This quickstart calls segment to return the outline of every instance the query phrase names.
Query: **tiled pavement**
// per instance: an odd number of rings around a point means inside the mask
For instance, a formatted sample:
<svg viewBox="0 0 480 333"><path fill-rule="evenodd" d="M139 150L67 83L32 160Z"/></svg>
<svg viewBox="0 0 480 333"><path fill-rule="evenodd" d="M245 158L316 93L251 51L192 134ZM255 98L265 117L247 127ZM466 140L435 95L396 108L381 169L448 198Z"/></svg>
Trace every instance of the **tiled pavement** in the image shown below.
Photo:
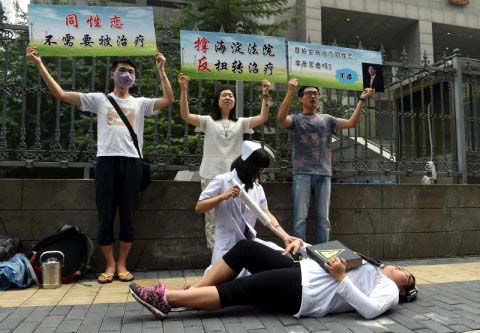
<svg viewBox="0 0 480 333"><path fill-rule="evenodd" d="M58 289L48 290L33 288L0 292L0 332L133 332L211 332L215 331L246 332L373 332L480 332L480 257L475 257L411 260L400 262L416 275L420 292L417 302L397 306L395 309L374 320L365 320L355 313L333 315L322 318L303 318L299 320L287 315L273 314L249 307L237 307L215 312L188 311L173 313L163 322L155 319L151 314L133 300L126 290L128 285L117 281L107 285L99 285L94 280L70 285L65 285ZM191 283L198 279L202 271L162 271L152 272L136 273L137 283L152 285L159 280L167 283L167 287L178 288L186 281Z"/></svg>

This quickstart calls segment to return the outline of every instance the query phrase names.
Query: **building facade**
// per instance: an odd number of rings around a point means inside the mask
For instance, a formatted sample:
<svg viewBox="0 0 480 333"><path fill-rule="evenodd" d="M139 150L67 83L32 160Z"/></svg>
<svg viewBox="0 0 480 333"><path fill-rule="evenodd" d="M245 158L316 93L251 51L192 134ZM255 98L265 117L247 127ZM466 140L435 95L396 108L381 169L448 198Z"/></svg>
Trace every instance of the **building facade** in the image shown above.
<svg viewBox="0 0 480 333"><path fill-rule="evenodd" d="M289 2L295 7L297 17L302 18L295 27L291 27L286 34L289 39L316 43L331 44L335 42L340 46L356 47L360 44L365 49L379 50L383 44L388 59L398 60L404 46L411 62L418 64L425 51L431 62L441 60L444 52L450 54L457 47L464 56L468 55L473 58L480 58L480 4L480 0L461 1L451 0L293 0ZM465 3L460 5L454 3Z"/></svg>

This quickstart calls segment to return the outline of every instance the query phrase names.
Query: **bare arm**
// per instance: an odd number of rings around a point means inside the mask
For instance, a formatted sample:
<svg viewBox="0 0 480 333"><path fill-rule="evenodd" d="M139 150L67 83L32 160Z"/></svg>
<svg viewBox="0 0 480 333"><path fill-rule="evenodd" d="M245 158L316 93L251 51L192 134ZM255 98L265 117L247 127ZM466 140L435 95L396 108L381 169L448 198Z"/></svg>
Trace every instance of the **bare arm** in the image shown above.
<svg viewBox="0 0 480 333"><path fill-rule="evenodd" d="M26 55L27 59L33 62L36 66L42 78L49 90L54 96L57 99L76 106L81 106L80 94L76 92L64 91L61 87L50 74L47 69L43 63L39 54L36 48L31 45L27 46Z"/></svg>
<svg viewBox="0 0 480 333"><path fill-rule="evenodd" d="M263 210L268 216L270 218L271 222L272 231L279 237L283 240L285 246L285 250L282 254L286 255L290 253L294 255L298 252L303 245L303 241L299 238L293 237L287 233L279 223L278 221L268 209Z"/></svg>
<svg viewBox="0 0 480 333"><path fill-rule="evenodd" d="M217 196L211 198L198 201L196 205L195 210L199 214L207 212L219 205L222 202L238 195L241 189L237 186L233 186L223 193Z"/></svg>
<svg viewBox="0 0 480 333"><path fill-rule="evenodd" d="M180 110L181 118L186 122L196 127L200 127L200 119L198 115L192 114L189 112L189 108L187 96L187 85L189 77L183 74L184 73L179 73L178 77L178 81L180 88Z"/></svg>
<svg viewBox="0 0 480 333"><path fill-rule="evenodd" d="M260 115L252 117L249 124L250 128L254 128L260 125L265 123L268 119L269 113L269 92L270 82L267 80L262 80L262 103Z"/></svg>
<svg viewBox="0 0 480 333"><path fill-rule="evenodd" d="M292 118L288 114L290 107L296 88L298 84L298 80L294 78L291 78L288 83L288 89L284 99L281 104L279 108L278 115L277 117L279 122L284 128L288 128L292 126L293 122Z"/></svg>
<svg viewBox="0 0 480 333"><path fill-rule="evenodd" d="M159 51L156 55L156 65L159 73L161 85L162 87L163 97L155 99L154 105L154 109L157 110L164 108L170 105L174 102L174 96L172 88L164 69L164 65L166 61L165 56L161 53Z"/></svg>
<svg viewBox="0 0 480 333"><path fill-rule="evenodd" d="M264 209L264 211L267 215L270 218L273 229L275 229L275 233L285 242L286 240L290 238L290 236L282 227L274 216L268 209Z"/></svg>
<svg viewBox="0 0 480 333"><path fill-rule="evenodd" d="M364 101L360 100L359 100L354 111L351 116L348 120L342 118L337 120L337 128L341 129L352 128L356 126L359 122L361 113L364 105ZM370 88L366 88L362 93L360 97L362 99L369 99L375 92L375 90Z"/></svg>

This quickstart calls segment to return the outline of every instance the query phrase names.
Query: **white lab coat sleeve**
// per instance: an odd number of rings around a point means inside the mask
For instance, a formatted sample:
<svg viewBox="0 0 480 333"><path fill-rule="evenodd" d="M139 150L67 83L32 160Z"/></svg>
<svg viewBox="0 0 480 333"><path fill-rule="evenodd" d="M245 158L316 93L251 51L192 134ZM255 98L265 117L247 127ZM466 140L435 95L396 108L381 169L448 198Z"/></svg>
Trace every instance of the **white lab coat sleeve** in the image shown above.
<svg viewBox="0 0 480 333"><path fill-rule="evenodd" d="M308 243L303 240L302 241L303 245L302 246L299 250L298 253L300 253L300 255L304 258L309 258L308 254L306 250L307 246L308 247L312 245Z"/></svg>
<svg viewBox="0 0 480 333"><path fill-rule="evenodd" d="M268 209L268 205L265 193L263 188L260 184L259 186L258 193L258 206L263 210L264 210Z"/></svg>
<svg viewBox="0 0 480 333"><path fill-rule="evenodd" d="M207 186L201 193L199 199L199 201L212 198L217 196L223 193L224 191L224 183L222 178L218 176L216 176Z"/></svg>
<svg viewBox="0 0 480 333"><path fill-rule="evenodd" d="M350 278L347 275L338 285L337 293L344 298L344 300L350 304L360 315L367 319L371 319L376 317L398 304L399 294L398 288L393 281L377 280L379 282L368 296L366 295L356 287Z"/></svg>

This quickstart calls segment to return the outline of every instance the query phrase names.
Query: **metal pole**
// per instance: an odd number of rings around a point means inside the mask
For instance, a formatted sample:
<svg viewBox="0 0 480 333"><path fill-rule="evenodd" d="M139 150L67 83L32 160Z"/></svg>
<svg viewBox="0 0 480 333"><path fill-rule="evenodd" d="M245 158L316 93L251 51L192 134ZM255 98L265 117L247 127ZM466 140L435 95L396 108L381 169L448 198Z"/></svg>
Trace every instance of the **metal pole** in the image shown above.
<svg viewBox="0 0 480 333"><path fill-rule="evenodd" d="M236 108L236 117L243 117L244 113L243 111L244 107L244 82L242 81L236 81L236 102L235 100Z"/></svg>
<svg viewBox="0 0 480 333"><path fill-rule="evenodd" d="M89 166L85 166L83 169L83 179L90 179L90 168Z"/></svg>
<svg viewBox="0 0 480 333"><path fill-rule="evenodd" d="M0 0L0 23L3 24L5 20L6 22L7 17L5 15L5 10L4 12L2 1Z"/></svg>
<svg viewBox="0 0 480 333"><path fill-rule="evenodd" d="M236 83L236 102L235 100L236 108L236 117L243 117L244 113L243 111L244 109L244 81L241 81L237 80ZM237 22L236 33L241 33L244 31L242 22Z"/></svg>
<svg viewBox="0 0 480 333"><path fill-rule="evenodd" d="M461 175L461 184L468 184L467 175L466 152L465 124L463 94L462 71L462 64L460 50L458 49L453 49L454 55L452 59L453 68L456 70L454 81L455 114L456 124L456 141L457 149L458 171Z"/></svg>

